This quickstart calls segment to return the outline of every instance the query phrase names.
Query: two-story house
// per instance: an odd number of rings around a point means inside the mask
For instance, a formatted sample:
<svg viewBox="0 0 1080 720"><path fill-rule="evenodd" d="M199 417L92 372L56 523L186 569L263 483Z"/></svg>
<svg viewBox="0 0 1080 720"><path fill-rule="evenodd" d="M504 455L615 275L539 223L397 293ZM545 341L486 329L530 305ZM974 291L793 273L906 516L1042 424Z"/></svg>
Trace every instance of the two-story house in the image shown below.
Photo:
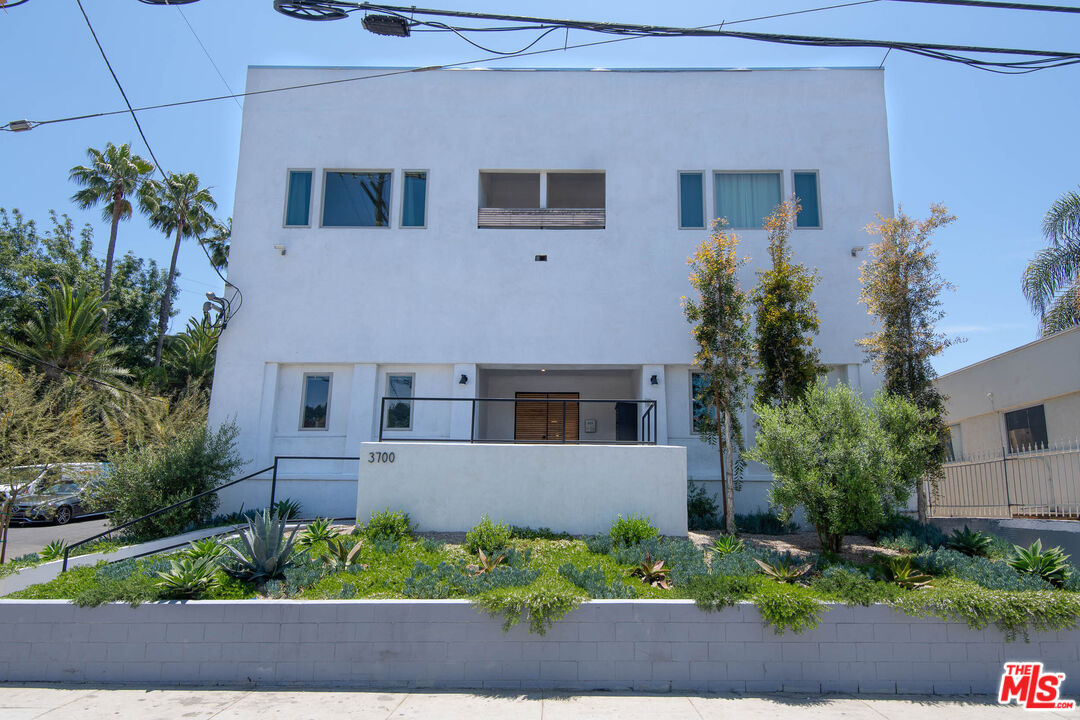
<svg viewBox="0 0 1080 720"><path fill-rule="evenodd" d="M686 69L609 70L479 69L421 72L334 83L375 73L370 68L250 68L248 91L326 82L303 89L249 96L245 101L229 277L243 292L243 305L221 337L211 405L211 423L234 418L240 429L239 450L253 468L269 465L275 456L363 456L361 476L372 458L370 441L392 448L407 442L427 459L406 462L400 453L359 491L373 506L398 505L425 523L423 506L442 507L464 493L471 508L518 524L583 526L569 516L592 504L609 520L615 507L648 513L654 502L684 508L686 475L719 491L717 449L700 441L694 429L694 347L680 299L690 293L687 260L722 215L741 236L750 262L742 279L748 287L767 258L762 220L781 199L797 194L803 204L791 242L798 259L821 271L816 298L823 325L816 343L833 379L872 392L878 384L855 341L870 331L871 319L857 301L867 222L893 208L882 70L874 69L736 70ZM308 512L348 517L357 506L357 462L293 460L279 467L279 495L300 499ZM747 511L763 506L769 472L751 465L736 504ZM264 485L244 483L224 495L225 506L265 504ZM537 485L568 494L554 512L548 495L520 491ZM493 510L477 495L494 489L505 505ZM654 476L681 476L635 495ZM429 529L465 529L434 526L458 522L428 515Z"/></svg>

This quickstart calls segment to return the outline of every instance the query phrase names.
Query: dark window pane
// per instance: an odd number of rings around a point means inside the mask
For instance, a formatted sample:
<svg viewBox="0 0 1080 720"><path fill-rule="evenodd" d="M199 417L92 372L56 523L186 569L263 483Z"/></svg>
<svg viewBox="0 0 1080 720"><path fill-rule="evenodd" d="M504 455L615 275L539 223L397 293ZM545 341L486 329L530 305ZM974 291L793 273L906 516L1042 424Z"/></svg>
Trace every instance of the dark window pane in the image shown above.
<svg viewBox="0 0 1080 720"><path fill-rule="evenodd" d="M692 431L695 433L700 433L702 429L702 422L715 419L716 415L715 408L708 399L703 397L702 393L705 387L705 375L702 373L692 373Z"/></svg>
<svg viewBox="0 0 1080 720"><path fill-rule="evenodd" d="M1019 452L1048 446L1048 437L1045 419L1044 407L1040 405L1029 408L1005 413L1005 419L1009 452Z"/></svg>
<svg viewBox="0 0 1080 720"><path fill-rule="evenodd" d="M398 401L391 401L387 403L387 410L386 427L390 429L409 429L411 425L411 413L412 401L400 400ZM413 377L409 375L389 375L388 380L388 398L411 398L413 394Z"/></svg>
<svg viewBox="0 0 1080 720"><path fill-rule="evenodd" d="M391 173L371 172L327 172L326 177L323 213L323 225L329 227L385 227L389 225L389 214L391 186Z"/></svg>
<svg viewBox="0 0 1080 720"><path fill-rule="evenodd" d="M289 183L285 224L289 226L305 226L309 224L312 172L308 171L291 171L289 175Z"/></svg>
<svg viewBox="0 0 1080 720"><path fill-rule="evenodd" d="M404 176L403 206L402 227L423 227L426 223L426 172L406 172Z"/></svg>
<svg viewBox="0 0 1080 720"><path fill-rule="evenodd" d="M703 183L703 175L699 173L681 173L680 178L680 227L687 228L704 228L705 222Z"/></svg>
<svg viewBox="0 0 1080 720"><path fill-rule="evenodd" d="M547 173L547 207L562 209L605 208L605 173Z"/></svg>
<svg viewBox="0 0 1080 720"><path fill-rule="evenodd" d="M304 405L302 427L306 429L325 429L327 425L328 408L330 385L330 375L307 375L304 379Z"/></svg>
<svg viewBox="0 0 1080 720"><path fill-rule="evenodd" d="M540 173L498 173L480 172L481 192L480 207L510 209L540 208Z"/></svg>
<svg viewBox="0 0 1080 720"><path fill-rule="evenodd" d="M795 172L794 177L794 192L799 201L801 208L797 216L796 227L806 227L815 228L820 226L817 173L803 173Z"/></svg>

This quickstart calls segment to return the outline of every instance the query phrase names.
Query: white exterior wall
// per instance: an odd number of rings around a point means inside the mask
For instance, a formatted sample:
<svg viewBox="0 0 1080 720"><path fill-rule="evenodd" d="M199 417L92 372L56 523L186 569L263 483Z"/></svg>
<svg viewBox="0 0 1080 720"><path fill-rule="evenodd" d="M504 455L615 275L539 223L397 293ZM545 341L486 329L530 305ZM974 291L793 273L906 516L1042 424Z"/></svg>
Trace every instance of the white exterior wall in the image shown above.
<svg viewBox="0 0 1080 720"><path fill-rule="evenodd" d="M963 455L999 452L1006 444L1004 417L1006 412L1042 404L1044 408L1048 440L1051 446L1080 439L1080 328L1075 328L1011 350L942 376L936 382L937 387L947 398L948 424L958 426Z"/></svg>
<svg viewBox="0 0 1080 720"><path fill-rule="evenodd" d="M234 417L241 430L239 450L255 469L282 454L355 454L360 443L378 436L378 408L387 370L416 372L416 395L475 396L483 366L546 368L633 367L633 395L659 400L659 440L688 446L688 473L697 479L715 476L715 453L688 432L688 370L695 352L679 298L690 293L686 261L707 231L678 229L678 171L705 170L706 213L713 215L713 171L780 170L783 196L791 193L794 169L818 171L822 229L795 229L791 241L798 259L819 269L822 279L815 297L823 323L817 343L826 364L853 366L865 392L877 387L855 341L870 331L870 318L857 302L859 257L851 249L869 244L862 228L878 213L891 214L892 200L882 71L874 69L744 71L435 71L254 96L245 102L229 278L243 290L244 303L220 340L211 409L212 424ZM602 170L606 181L606 228L597 230L477 229L479 170L573 170ZM323 171L329 169L392 170L391 228L320 228ZM305 372L332 367L335 373L329 430L298 432L299 377ZM370 74L362 69L251 68L249 91ZM314 169L310 228L286 228L282 225L288 169ZM400 228L403 170L428 170L427 228ZM766 257L764 230L739 230L751 261L741 278L749 287ZM439 437L468 424L461 411L448 408L422 420L418 405L415 416ZM345 466L312 473L350 477ZM461 368L473 369L467 386L457 384Z"/></svg>

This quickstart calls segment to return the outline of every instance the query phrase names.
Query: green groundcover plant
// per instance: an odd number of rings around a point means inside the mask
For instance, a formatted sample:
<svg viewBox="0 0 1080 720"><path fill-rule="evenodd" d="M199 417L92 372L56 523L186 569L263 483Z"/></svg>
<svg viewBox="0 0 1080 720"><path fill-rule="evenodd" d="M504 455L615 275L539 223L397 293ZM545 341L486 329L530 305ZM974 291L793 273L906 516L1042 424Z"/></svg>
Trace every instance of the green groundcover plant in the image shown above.
<svg viewBox="0 0 1080 720"><path fill-rule="evenodd" d="M495 532L502 547L485 561L467 547L404 535L404 514L388 511L373 524L380 528L395 527L399 533L310 534L310 542L285 549L287 532L278 545L278 573L241 573L235 550L243 555L249 546L240 538L202 540L178 552L73 569L53 580L9 595L14 598L65 598L85 607L119 600L133 604L174 598L231 599L264 597L300 599L461 598L471 600L480 611L501 617L505 629L522 623L540 635L580 603L589 599L690 598L705 611L720 611L737 603L752 603L776 633L800 633L816 627L832 606L884 604L914 616L933 616L977 627L996 626L1011 641L1037 631L1075 628L1080 617L1077 571L1068 564L1061 586L1011 565L1007 558L995 560L926 544L913 554L852 564L829 552L814 556L779 554L748 543L732 543L725 554L684 540L647 535L636 542L613 542L609 535L580 539L522 538ZM506 527L489 519L484 527ZM791 568L799 572L777 573L775 568Z"/></svg>

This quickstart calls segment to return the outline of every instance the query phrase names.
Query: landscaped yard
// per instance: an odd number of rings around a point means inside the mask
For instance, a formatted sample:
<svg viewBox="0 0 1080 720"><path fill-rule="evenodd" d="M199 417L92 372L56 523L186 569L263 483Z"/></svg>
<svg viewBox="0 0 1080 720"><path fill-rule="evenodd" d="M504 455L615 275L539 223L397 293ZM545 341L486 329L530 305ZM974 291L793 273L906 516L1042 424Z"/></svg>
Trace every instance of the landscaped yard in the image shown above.
<svg viewBox="0 0 1080 720"><path fill-rule="evenodd" d="M875 540L851 535L840 554L820 552L815 533L746 533L740 537L692 532L689 539L659 538L644 518L619 518L610 534L578 539L544 530L514 529L484 519L469 534L414 534L403 513L379 513L365 526L332 526L327 520L310 524L289 543L290 533L273 517L256 517L247 531L252 546L240 539L201 541L183 552L73 569L53 580L12 594L10 598L65 598L86 606L112 601L143 602L173 598L232 599L264 597L306 599L404 598L468 598L509 625L524 619L539 634L584 599L691 598L707 611L745 600L754 603L777 632L812 628L831 603L858 604L887 603L913 615L934 615L976 626L996 625L1011 636L1023 636L1028 629L1074 628L1080 611L1080 572L1058 554L1040 547L1021 551L998 538L977 534L944 536L934 528L898 518L881 530Z"/></svg>

